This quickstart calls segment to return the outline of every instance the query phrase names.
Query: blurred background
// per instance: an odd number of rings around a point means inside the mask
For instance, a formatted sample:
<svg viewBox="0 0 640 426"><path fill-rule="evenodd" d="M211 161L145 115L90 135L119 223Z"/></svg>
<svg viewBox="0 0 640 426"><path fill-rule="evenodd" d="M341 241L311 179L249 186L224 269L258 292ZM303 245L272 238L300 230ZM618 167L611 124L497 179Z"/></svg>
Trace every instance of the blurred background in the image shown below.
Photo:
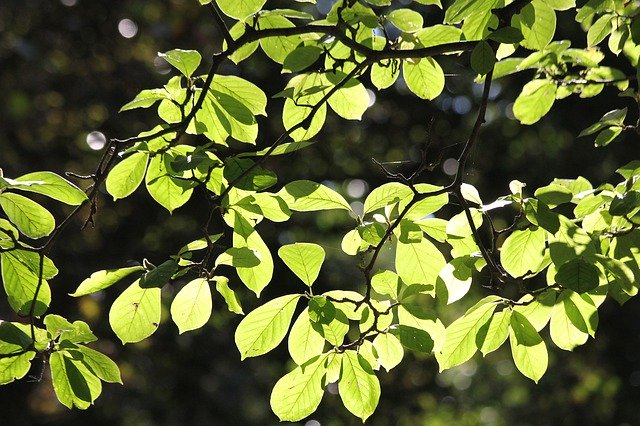
<svg viewBox="0 0 640 426"><path fill-rule="evenodd" d="M143 188L132 196L115 204L107 194L100 197L95 229L79 230L88 212L84 212L66 231L51 255L62 272L51 284L54 297L50 311L88 322L100 340L96 346L119 363L125 386L106 384L94 407L86 411L68 410L57 402L47 373L40 382L25 379L0 388L0 423L4 425L69 424L178 425L182 423L264 425L279 423L269 408L269 395L276 380L292 368L284 346L266 356L241 362L232 335L241 318L229 313L220 296L214 299L213 317L205 328L179 336L167 313L175 288L167 285L163 291L165 314L157 334L138 344L122 346L108 326L109 305L128 284L122 283L96 295L75 299L66 296L94 270L119 267L145 257L158 265L183 244L200 237L198 229L206 216L206 204L198 195L171 216L152 201ZM86 174L93 172L102 153L86 142L89 133L98 131L109 137L125 138L154 127L158 120L153 109L118 114L119 107L133 98L141 89L159 87L166 82L172 69L155 54L175 48L198 49L206 59L220 49L221 39L210 11L195 0L141 1L38 0L0 1L0 167L9 178L37 170ZM601 307L598 337L568 354L549 343L551 366L537 386L516 371L507 345L483 359L478 357L440 375L434 358L406 354L404 362L389 373L381 372L382 398L370 424L379 425L541 425L640 424L637 407L640 400L640 303L636 297L621 307L609 300ZM450 56L440 62L448 75L445 92L431 104L417 100L399 81L392 89L371 94L371 107L361 122L347 122L331 114L315 145L285 158L270 159L266 166L277 172L281 184L297 179L319 180L341 192L357 209L371 189L385 182L385 176L372 161L397 162L396 171L410 171L427 137L430 120L434 120L431 136L433 158L443 157L439 166L424 176L425 183L446 184L452 173L450 158L457 157L475 118L482 86L474 83L467 57ZM574 178L582 174L596 185L614 179L614 170L639 155L637 137L626 135L603 150L594 148L591 140L577 139L576 135L610 109L633 105L610 87L593 100L570 98L556 102L551 113L534 126L520 126L512 117L511 106L528 75L500 79L493 86L487 120L470 160L465 180L477 186L485 202L507 193L511 179L523 180L531 193L555 177ZM296 241L313 241L322 244L328 254L317 285L321 289L344 288L361 289L357 260L340 251L340 239L354 222L345 213L299 214L284 224L263 223L257 228L274 253L280 245ZM270 96L281 91L287 78L261 53L238 67L226 62L221 73L239 75L259 85ZM301 423L309 426L360 424L343 407L334 389L329 387L316 414ZM271 100L267 118L260 118L259 147L267 146L280 134L282 99ZM264 298L303 290L293 274L276 258L276 272ZM571 39L576 47L585 46L584 34L564 11L559 16L558 37ZM230 269L231 286L237 290L246 313L258 305L255 297L245 289ZM419 7L428 23L442 20L442 12L436 7ZM444 320L448 325L455 311L464 312L474 295L448 308ZM326 12L332 1L319 0L317 5L296 3L311 13ZM0 299L0 318L16 321L3 295ZM60 217L69 212L63 206L47 204ZM290 1L272 0L268 7L286 7ZM458 212L454 205L442 213L447 217ZM38 375L42 367L35 366L30 375ZM485 291L476 284L476 297Z"/></svg>

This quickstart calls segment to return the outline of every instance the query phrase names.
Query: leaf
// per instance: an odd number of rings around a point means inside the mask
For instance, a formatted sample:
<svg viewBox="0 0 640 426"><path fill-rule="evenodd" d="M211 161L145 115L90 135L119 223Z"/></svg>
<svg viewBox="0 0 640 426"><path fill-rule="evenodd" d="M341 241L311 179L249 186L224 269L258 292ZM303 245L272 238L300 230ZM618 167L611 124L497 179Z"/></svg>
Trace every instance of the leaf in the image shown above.
<svg viewBox="0 0 640 426"><path fill-rule="evenodd" d="M235 293L228 285L229 280L225 277L221 276L215 276L211 279L216 282L216 289L221 295L224 299L227 305L229 311L233 312L237 314L244 314L243 310L239 302Z"/></svg>
<svg viewBox="0 0 640 426"><path fill-rule="evenodd" d="M127 103L120 108L119 112L121 112L138 108L147 108L149 107L159 100L169 99L169 94L163 89L146 89L138 93L135 98L131 101Z"/></svg>
<svg viewBox="0 0 640 426"><path fill-rule="evenodd" d="M434 295L436 281L439 273L446 263L445 259L436 246L425 238L419 242L405 244L398 240L395 259L396 271L405 284L425 284L430 286L430 293Z"/></svg>
<svg viewBox="0 0 640 426"><path fill-rule="evenodd" d="M501 299L496 296L487 296L471 308L461 317L452 323L446 330L446 337L444 346L441 352L435 354L439 365L440 371L462 364L471 358L482 344L485 336L478 333L484 328L486 332L486 324L488 323L497 304Z"/></svg>
<svg viewBox="0 0 640 426"><path fill-rule="evenodd" d="M538 333L525 316L516 311L511 314L510 325L510 340L512 355L516 366L521 373L532 380L537 383L544 374L548 365L548 353L544 342Z"/></svg>
<svg viewBox="0 0 640 426"><path fill-rule="evenodd" d="M546 326L550 319L556 302L556 292L552 288L536 295L534 300L532 295L525 295L518 301L520 304L513 307L513 310L517 311L526 317L535 329L539 332Z"/></svg>
<svg viewBox="0 0 640 426"><path fill-rule="evenodd" d="M520 29L523 35L524 39L520 44L524 47L531 50L543 50L551 41L555 33L556 25L556 16L555 11L541 0L535 0L521 9L520 13L512 18L512 26Z"/></svg>
<svg viewBox="0 0 640 426"><path fill-rule="evenodd" d="M383 367L388 371L400 364L404 355L404 349L397 337L390 333L381 333L374 338L373 343L375 349L378 355L378 361L382 367Z"/></svg>
<svg viewBox="0 0 640 426"><path fill-rule="evenodd" d="M293 272L306 284L311 287L317 278L319 274L320 269L325 257L325 250L320 246L313 243L296 243L283 246L278 250L278 255Z"/></svg>
<svg viewBox="0 0 640 426"><path fill-rule="evenodd" d="M92 373L105 382L116 383L122 384L119 368L115 362L105 355L88 347L82 345L78 345L77 350L81 355L81 362L86 365ZM76 352L75 350L68 352Z"/></svg>
<svg viewBox="0 0 640 426"><path fill-rule="evenodd" d="M321 49L315 46L300 46L287 55L283 63L283 72L298 72L305 69L317 61L322 53Z"/></svg>
<svg viewBox="0 0 640 426"><path fill-rule="evenodd" d="M520 43L524 38L521 31L519 29L509 26L500 28L493 32L489 35L489 39L505 44L511 44Z"/></svg>
<svg viewBox="0 0 640 426"><path fill-rule="evenodd" d="M305 365L296 367L295 369L284 376L277 382L271 394L270 402L273 412L279 417L280 421L289 421L293 422L301 420L313 413L317 408L321 401L324 391L323 380L327 369L326 365L327 359L326 355L315 358Z"/></svg>
<svg viewBox="0 0 640 426"><path fill-rule="evenodd" d="M212 308L212 299L211 292L208 281L202 278L197 278L186 284L176 295L171 305L171 316L174 322L178 327L180 334L191 330L195 330L204 326L211 316Z"/></svg>
<svg viewBox="0 0 640 426"><path fill-rule="evenodd" d="M0 195L0 205L10 222L17 227L20 232L30 238L37 239L51 234L55 227L55 220L49 211L37 203L23 196L16 194L3 191Z"/></svg>
<svg viewBox="0 0 640 426"><path fill-rule="evenodd" d="M144 288L140 286L140 280L136 280L115 300L109 312L109 322L112 329L124 344L138 342L152 335L156 330L160 322L161 316L161 289L158 287L150 287Z"/></svg>
<svg viewBox="0 0 640 426"><path fill-rule="evenodd" d="M423 27L423 19L419 12L409 9L401 8L392 10L386 17L392 24L402 31L408 33L416 32Z"/></svg>
<svg viewBox="0 0 640 426"><path fill-rule="evenodd" d="M436 285L436 293L438 298L449 304L459 300L467 294L471 286L474 260L469 256L464 256L453 259L440 270Z"/></svg>
<svg viewBox="0 0 640 426"><path fill-rule="evenodd" d="M476 72L480 75L484 75L490 72L493 68L496 61L495 54L489 43L483 40L479 42L473 50L471 56L471 66L475 72Z"/></svg>
<svg viewBox="0 0 640 426"><path fill-rule="evenodd" d="M182 173L178 173L172 168L171 164L175 159L178 153L172 152L166 152L152 157L148 167L145 179L146 186L149 193L156 201L170 212L185 204L190 199L195 183L191 181L180 179Z"/></svg>
<svg viewBox="0 0 640 426"><path fill-rule="evenodd" d="M430 100L434 99L441 93L444 88L445 79L443 70L440 66L433 58L428 57L419 59L416 63L407 61L403 62L403 75L406 83L409 89L420 98Z"/></svg>
<svg viewBox="0 0 640 426"><path fill-rule="evenodd" d="M373 189L366 198L364 202L364 210L363 215L387 206L395 204L408 197L412 197L413 193L410 187L398 182L389 182Z"/></svg>
<svg viewBox="0 0 640 426"><path fill-rule="evenodd" d="M288 349L292 359L297 365L302 365L317 356L322 354L325 344L325 339L314 327L309 315L309 310L307 307L298 317L294 323L289 334L288 341Z"/></svg>
<svg viewBox="0 0 640 426"><path fill-rule="evenodd" d="M489 12L496 4L498 0L455 0L445 12L445 22L450 23L457 23L462 21L474 13L482 11Z"/></svg>
<svg viewBox="0 0 640 426"><path fill-rule="evenodd" d="M399 291L403 285L399 276L393 272L388 270L379 271L374 274L371 279L371 285L374 291L382 295L389 295L393 300L398 300L399 296Z"/></svg>
<svg viewBox="0 0 640 426"><path fill-rule="evenodd" d="M402 305L397 308L397 315L399 325L405 326L425 333L429 336L416 336L416 332L411 330L400 330L399 337L403 345L407 346L410 340L421 341L421 345L417 347L414 345L415 350L440 352L444 344L446 331L444 326L440 320L436 316L433 311L429 311L423 306L415 304L407 303L404 293L403 298ZM406 339L406 337L411 337L412 334L415 339Z"/></svg>
<svg viewBox="0 0 640 426"><path fill-rule="evenodd" d="M4 385L13 382L14 380L23 378L29 371L31 366L31 360L35 357L36 353L35 351L29 351L15 356L5 357L0 357L0 385Z"/></svg>
<svg viewBox="0 0 640 426"><path fill-rule="evenodd" d="M247 247L231 247L217 257L215 264L216 266L221 265L226 265L245 268L251 268L260 265L260 260L257 253Z"/></svg>
<svg viewBox="0 0 640 426"><path fill-rule="evenodd" d="M235 341L241 355L241 359L257 356L264 354L275 348L284 338L291 322L297 302L301 296L296 294L292 294L279 297L270 301L259 307L250 313L241 321L236 330L235 335Z"/></svg>
<svg viewBox="0 0 640 426"><path fill-rule="evenodd" d="M369 106L370 100L369 94L362 83L355 79L350 79L345 84L332 94L328 101L329 106L340 116L345 119L352 120L360 120L362 116ZM336 83L346 77L339 74L341 76ZM329 80L333 80L330 76Z"/></svg>
<svg viewBox="0 0 640 426"><path fill-rule="evenodd" d="M536 122L542 117L547 114L553 105L555 98L557 87L553 81L544 79L537 79L529 82L524 86L522 91L514 103L513 108L513 112L516 118L523 124L532 124Z"/></svg>
<svg viewBox="0 0 640 426"><path fill-rule="evenodd" d="M109 173L106 180L106 187L107 191L115 200L124 198L132 194L138 187L142 183L147 167L149 155L143 152L136 152L119 162Z"/></svg>
<svg viewBox="0 0 640 426"><path fill-rule="evenodd" d="M100 381L81 361L73 359L66 355L66 351L56 351L51 354L49 361L53 385L58 400L64 405L70 409L74 407L82 409L86 409L92 404L102 391L102 386Z"/></svg>
<svg viewBox="0 0 640 426"><path fill-rule="evenodd" d="M480 335L484 334L484 337L481 343L480 350L483 355L484 356L496 350L508 339L510 319L512 314L512 309L504 309L501 311L493 314L489 322L485 325L487 329L486 333L479 333Z"/></svg>
<svg viewBox="0 0 640 426"><path fill-rule="evenodd" d="M230 221L233 225L234 230L233 235L233 245L237 248L246 247L252 250L260 261L257 265L250 267L237 266L236 270L243 283L258 296L261 292L269 283L273 275L274 266L272 257L269 249L260 235L251 224L239 213L231 209L231 217Z"/></svg>
<svg viewBox="0 0 640 426"><path fill-rule="evenodd" d="M563 291L560 295L556 304L553 309L550 325L550 334L553 341L558 347L564 350L570 351L574 348L583 344L588 340L589 333L587 325L588 317L583 316L575 302L576 298L580 298L580 295L571 291ZM581 298L578 305L582 305L584 302ZM594 311L597 313L595 306L592 306Z"/></svg>
<svg viewBox="0 0 640 426"><path fill-rule="evenodd" d="M338 386L339 393L344 405L350 412L364 421L373 414L378 404L381 391L379 382L370 365L361 355L352 350L348 350L343 353L342 360L342 372Z"/></svg>
<svg viewBox="0 0 640 426"><path fill-rule="evenodd" d="M291 210L298 211L312 211L336 209L342 209L351 211L351 207L345 199L340 194L324 185L307 180L299 180L288 183L277 193L285 202Z"/></svg>
<svg viewBox="0 0 640 426"><path fill-rule="evenodd" d="M608 36L610 35L612 30L611 25L612 21L616 16L612 14L605 14L600 17L592 24L587 33L587 45L590 47L594 46L598 44Z"/></svg>
<svg viewBox="0 0 640 426"><path fill-rule="evenodd" d="M158 56L164 59L185 76L190 78L200 63L202 58L199 52L192 50L175 49L164 53L158 53Z"/></svg>
<svg viewBox="0 0 640 426"><path fill-rule="evenodd" d="M581 256L560 265L555 276L555 281L564 287L579 293L584 293L598 287L599 283L599 275L598 268L591 263L586 261Z"/></svg>
<svg viewBox="0 0 640 426"><path fill-rule="evenodd" d="M18 190L32 192L44 195L61 202L71 205L79 205L87 200L86 194L78 187L62 177L52 172L42 171L29 173L15 179L18 182L37 182L38 184L26 186L19 186Z"/></svg>
<svg viewBox="0 0 640 426"><path fill-rule="evenodd" d="M73 343L86 343L96 341L97 337L92 333L89 327L85 322L78 320L72 324L67 320L59 315L49 314L44 320L47 332L50 339L61 340L66 340Z"/></svg>
<svg viewBox="0 0 640 426"><path fill-rule="evenodd" d="M30 315L35 292L39 283L39 262L35 265L31 264L29 257L21 250L14 250L12 251L0 253L1 273L3 285L8 299L9 304L16 313L23 315ZM33 312L34 316L39 316L45 313L51 301L51 291L46 279L48 276L44 270L42 280Z"/></svg>
<svg viewBox="0 0 640 426"><path fill-rule="evenodd" d="M503 267L512 277L520 277L530 273L537 273L544 257L546 240L546 232L543 228L537 227L534 229L528 228L524 230L516 230L505 240L500 250L500 259Z"/></svg>
<svg viewBox="0 0 640 426"><path fill-rule="evenodd" d="M92 273L90 277L82 281L74 293L69 294L74 297L77 297L93 293L109 287L135 272L144 270L143 266L134 266L125 268L106 270L102 270Z"/></svg>

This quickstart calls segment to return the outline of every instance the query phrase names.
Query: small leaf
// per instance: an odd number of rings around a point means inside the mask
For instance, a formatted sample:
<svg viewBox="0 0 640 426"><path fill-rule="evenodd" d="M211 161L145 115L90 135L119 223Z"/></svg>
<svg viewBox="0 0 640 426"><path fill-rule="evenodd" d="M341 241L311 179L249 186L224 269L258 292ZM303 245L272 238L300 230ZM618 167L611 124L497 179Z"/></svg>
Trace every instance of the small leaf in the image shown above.
<svg viewBox="0 0 640 426"><path fill-rule="evenodd" d="M300 295L293 294L279 297L270 301L251 312L241 321L236 330L235 335L235 341L241 355L241 359L257 356L264 354L275 348L284 338L291 322Z"/></svg>
<svg viewBox="0 0 640 426"><path fill-rule="evenodd" d="M180 334L192 330L198 329L205 325L211 316L212 306L212 299L211 292L208 281L202 278L197 278L186 284L176 295L171 305L171 316L174 322L178 327Z"/></svg>
<svg viewBox="0 0 640 426"><path fill-rule="evenodd" d="M524 86L522 91L514 103L513 108L513 112L517 119L523 124L532 124L536 122L542 117L547 114L553 105L557 88L556 84L552 80L538 79L529 82Z"/></svg>
<svg viewBox="0 0 640 426"><path fill-rule="evenodd" d="M381 391L379 382L370 365L361 355L352 350L348 350L343 353L342 360L342 374L338 386L339 393L344 405L350 412L364 421L373 414L378 404Z"/></svg>
<svg viewBox="0 0 640 426"><path fill-rule="evenodd" d="M397 28L404 32L409 33L415 32L422 28L423 24L423 19L419 12L409 9L401 8L399 9L395 9L389 13L386 17L390 22L394 24Z"/></svg>
<svg viewBox="0 0 640 426"><path fill-rule="evenodd" d="M37 203L23 196L17 194L6 192L0 193L0 205L7 217L18 229L22 233L28 237L35 239L49 235L55 229L55 220L49 211Z"/></svg>
<svg viewBox="0 0 640 426"><path fill-rule="evenodd" d="M159 324L161 316L161 289L158 287L152 287L144 288L140 286L140 280L136 280L116 299L111 307L109 314L109 322L113 330L123 343L133 343L138 342L152 335L156 330Z"/></svg>
<svg viewBox="0 0 640 426"><path fill-rule="evenodd" d="M229 280L225 277L221 276L215 276L211 279L216 282L216 290L221 294L225 301L229 310L234 313L244 315L244 313L235 293L228 285Z"/></svg>
<svg viewBox="0 0 640 426"><path fill-rule="evenodd" d="M74 297L77 297L93 293L105 289L118 282L124 278L135 272L144 270L143 266L134 266L134 267L106 270L102 270L92 273L90 277L82 281L74 293L69 294Z"/></svg>
<svg viewBox="0 0 640 426"><path fill-rule="evenodd" d="M27 174L17 178L16 181L21 182L38 182L38 185L21 186L17 189L41 194L70 205L79 205L87 200L87 196L81 189L62 177L54 173L46 171L40 171Z"/></svg>
<svg viewBox="0 0 640 426"><path fill-rule="evenodd" d="M291 210L298 211L313 211L335 209L342 209L351 211L350 205L340 194L324 185L314 182L306 180L299 180L288 183L277 193L285 202Z"/></svg>
<svg viewBox="0 0 640 426"><path fill-rule="evenodd" d="M158 56L164 59L168 62L185 76L190 77L200 64L202 58L199 52L192 50L175 49L164 53L158 53Z"/></svg>
<svg viewBox="0 0 640 426"><path fill-rule="evenodd" d="M381 366L385 368L388 371L400 364L404 355L404 349L397 337L389 333L382 333L377 335L373 342L374 347L378 355L378 360Z"/></svg>
<svg viewBox="0 0 640 426"><path fill-rule="evenodd" d="M480 75L485 75L490 72L493 68L496 61L495 54L489 43L483 40L479 42L473 50L471 56L471 66L475 72L476 72Z"/></svg>
<svg viewBox="0 0 640 426"><path fill-rule="evenodd" d="M516 366L520 372L537 383L544 374L548 365L548 353L544 342L538 333L525 316L516 311L511 314L510 325L510 340L512 355Z"/></svg>
<svg viewBox="0 0 640 426"><path fill-rule="evenodd" d="M125 198L134 192L142 182L147 166L149 157L147 153L141 152L136 152L119 162L109 173L106 180L106 186L107 192L113 196L114 200Z"/></svg>
<svg viewBox="0 0 640 426"><path fill-rule="evenodd" d="M320 269L325 257L324 249L319 245L311 243L296 243L280 247L278 251L278 255L293 272L306 284L310 287L317 278L319 274Z"/></svg>
<svg viewBox="0 0 640 426"><path fill-rule="evenodd" d="M479 333L484 335L480 348L483 355L484 356L498 349L507 339L509 331L509 327L512 310L510 309L505 309L494 314L486 325L487 328L486 333Z"/></svg>

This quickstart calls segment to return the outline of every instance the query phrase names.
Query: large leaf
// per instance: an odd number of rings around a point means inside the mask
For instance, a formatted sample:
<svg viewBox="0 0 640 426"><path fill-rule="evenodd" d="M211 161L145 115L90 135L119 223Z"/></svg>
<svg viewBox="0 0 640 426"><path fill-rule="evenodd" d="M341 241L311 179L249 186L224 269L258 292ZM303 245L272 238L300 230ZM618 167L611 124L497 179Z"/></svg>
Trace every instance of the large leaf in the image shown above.
<svg viewBox="0 0 640 426"><path fill-rule="evenodd" d="M432 58L422 58L415 62L403 61L403 75L406 83L410 90L419 97L423 99L431 100L438 96L443 90L445 81L444 72L438 63Z"/></svg>
<svg viewBox="0 0 640 426"><path fill-rule="evenodd" d="M486 333L480 333L484 335L480 348L481 353L485 356L489 353L494 351L500 347L507 339L509 331L509 327L512 310L510 309L506 309L493 314L489 322L485 325L486 329Z"/></svg>
<svg viewBox="0 0 640 426"><path fill-rule="evenodd" d="M123 279L133 273L144 270L143 266L135 266L131 267L107 270L102 270L92 273L90 277L82 281L74 293L69 295L76 297L93 293L107 288Z"/></svg>
<svg viewBox="0 0 640 426"><path fill-rule="evenodd" d="M159 324L161 316L161 289L158 287L140 287L140 280L136 280L116 299L111 307L109 314L109 322L113 330L123 343L133 343L138 342L146 338L155 332Z"/></svg>
<svg viewBox="0 0 640 426"><path fill-rule="evenodd" d="M155 155L150 161L148 167L145 180L146 186L149 193L156 201L170 212L183 205L188 201L191 196L195 183L188 180L182 179L182 174L175 171L172 166L172 163L180 153L177 151Z"/></svg>
<svg viewBox="0 0 640 426"><path fill-rule="evenodd" d="M36 239L49 235L55 229L55 220L52 214L46 209L37 203L21 195L6 192L0 193L0 206L8 218L19 230L22 233L28 237Z"/></svg>
<svg viewBox="0 0 640 426"><path fill-rule="evenodd" d="M548 353L544 342L538 333L525 316L515 310L511 315L510 324L510 340L512 355L516 366L520 372L537 383L544 374L548 365Z"/></svg>
<svg viewBox="0 0 640 426"><path fill-rule="evenodd" d="M544 0L535 0L521 9L520 14L515 16L512 20L512 26L520 29L525 39L520 43L523 47L533 50L543 50L551 41L555 33L556 25L556 18L555 11L546 4Z"/></svg>
<svg viewBox="0 0 640 426"><path fill-rule="evenodd" d="M143 152L136 152L119 162L109 173L106 180L106 187L107 191L115 200L127 197L135 191L141 183L145 174L148 162L148 154Z"/></svg>
<svg viewBox="0 0 640 426"><path fill-rule="evenodd" d="M427 239L424 239L418 242L403 243L400 239L397 244L395 260L396 270L401 279L408 285L413 284L421 284L430 286L429 293L434 295L436 282L440 270L445 266L446 262L443 256L436 246Z"/></svg>
<svg viewBox="0 0 640 426"><path fill-rule="evenodd" d="M309 315L308 307L298 316L291 329L288 340L288 347L291 357L296 364L301 365L322 353L325 345L325 339L314 327Z"/></svg>
<svg viewBox="0 0 640 426"><path fill-rule="evenodd" d="M338 386L339 393L345 407L353 414L365 421L374 411L378 404L381 391L379 382L370 365L361 355L352 350L348 350L343 353L342 360L342 374Z"/></svg>
<svg viewBox="0 0 640 426"><path fill-rule="evenodd" d="M87 409L101 393L102 389L101 381L94 374L82 361L72 358L64 351L58 351L51 354L49 361L53 385L58 400L64 405L69 408L76 407L82 409Z"/></svg>
<svg viewBox="0 0 640 426"><path fill-rule="evenodd" d="M31 360L35 357L36 353L35 351L29 351L19 355L8 357L4 357L0 358L0 385L4 385L12 382L17 379L20 379L28 373L31 366Z"/></svg>
<svg viewBox="0 0 640 426"><path fill-rule="evenodd" d="M298 180L287 184L276 194L284 200L291 210L298 211L313 211L335 209L342 209L351 211L350 205L342 196L332 189L322 184L307 180Z"/></svg>
<svg viewBox="0 0 640 426"><path fill-rule="evenodd" d="M513 112L516 118L523 124L531 124L535 123L542 117L548 113L554 102L557 89L556 83L550 80L544 79L537 79L527 83L513 105Z"/></svg>
<svg viewBox="0 0 640 426"><path fill-rule="evenodd" d="M235 341L241 355L241 359L257 356L264 354L275 348L284 338L291 322L300 295L294 294L279 297L270 301L251 312L241 321L236 330L235 335Z"/></svg>
<svg viewBox="0 0 640 426"><path fill-rule="evenodd" d="M3 284L8 300L9 304L14 311L22 315L27 315L31 313L32 305L35 293L39 285L40 275L38 256L33 257L34 253L17 250L0 253L1 273ZM34 316L39 316L45 313L51 301L51 293L50 288L46 279L52 277L45 268L42 272L42 279L33 310Z"/></svg>
<svg viewBox="0 0 640 426"><path fill-rule="evenodd" d="M330 106L337 114L343 118L351 120L359 120L367 109L370 101L368 92L362 83L354 79L350 79L327 100Z"/></svg>
<svg viewBox="0 0 640 426"><path fill-rule="evenodd" d="M241 248L245 247L251 249L259 260L259 263L251 266L237 266L236 269L242 282L258 296L271 280L274 268L272 256L267 246L262 238L248 220L235 210L231 210L232 223L234 228L233 237L233 244L235 248Z"/></svg>
<svg viewBox="0 0 640 426"><path fill-rule="evenodd" d="M29 173L15 179L19 182L26 182L37 183L26 186L21 186L17 189L41 194L70 205L79 205L88 199L86 194L76 186L62 177L52 172L43 171Z"/></svg>
<svg viewBox="0 0 640 426"><path fill-rule="evenodd" d="M319 245L312 243L296 243L284 246L278 250L278 254L285 263L304 283L310 287L317 278L319 274L320 269L325 257L324 249Z"/></svg>
<svg viewBox="0 0 640 426"><path fill-rule="evenodd" d="M171 305L171 316L173 320L178 327L180 334L190 330L194 330L202 327L209 320L212 309L212 298L209 283L206 279L200 278L196 278L188 283L178 292Z"/></svg>
<svg viewBox="0 0 640 426"><path fill-rule="evenodd" d="M539 227L534 229L530 228L523 230L516 230L505 240L500 250L500 260L505 270L513 277L520 277L529 273L534 273L538 272L544 256L546 240L546 231Z"/></svg>

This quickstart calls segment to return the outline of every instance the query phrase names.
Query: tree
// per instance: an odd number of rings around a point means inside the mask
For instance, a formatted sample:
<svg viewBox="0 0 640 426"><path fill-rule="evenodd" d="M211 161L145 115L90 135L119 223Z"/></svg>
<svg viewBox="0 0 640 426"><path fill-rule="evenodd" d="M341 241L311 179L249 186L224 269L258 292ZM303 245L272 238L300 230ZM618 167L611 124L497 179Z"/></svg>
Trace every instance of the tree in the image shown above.
<svg viewBox="0 0 640 426"><path fill-rule="evenodd" d="M270 403L279 419L296 421L316 410L327 384L336 383L345 408L364 420L374 412L381 391L377 376L401 363L405 351L434 354L442 371L468 361L479 349L484 356L508 341L516 367L536 383L547 370L547 347L539 332L547 326L554 345L569 351L596 334L599 307L608 296L621 303L637 293L640 195L640 162L620 166L618 181L595 186L585 178L558 179L532 192L519 180L509 183L510 193L489 204L465 179L468 159L477 144L495 79L519 72L531 78L513 104L513 115L524 125L534 124L551 110L555 100L570 96L595 97L609 84L638 104L637 91L629 88L639 56L635 3L592 1L577 9L573 1L454 2L445 9L443 24L425 25L424 16L441 4L426 0L402 8L384 1L337 2L324 17L311 16L308 5L296 4L294 9L263 10L265 1L218 1L208 6L225 39L221 51L213 56L207 74L197 74L203 59L198 51L176 49L160 54L176 71L164 87L144 90L121 110L156 107L161 125L128 139L110 139L85 191L54 172L44 171L0 179L0 245L3 283L11 308L28 322L1 322L2 384L24 377L36 356L49 362L56 396L68 407L88 408L101 392L101 381L120 382L119 370L111 359L85 345L96 339L85 322L47 313L52 297L48 282L58 273L49 255L68 224L88 206L86 225L93 224L102 184L114 200L128 197L143 183L158 205L172 213L197 196L208 205L201 234L156 266L146 260L135 266L99 270L81 283L72 296L80 297L118 284L123 289L110 309L110 326L123 343L139 342L155 332L161 321L161 287L174 286L178 291L170 305L171 318L181 333L203 327L211 315L212 287L234 313L243 314L238 289L228 284L237 278L258 297L270 282L274 267L272 251L259 235L266 222L285 222L299 213L336 209L352 216L352 227L342 239L342 250L359 261L361 286L326 291L315 283L326 255L318 243L299 241L279 247L277 255L302 282L296 292L266 300L243 318L234 335L242 359L265 354L288 338L288 349L296 367L275 384ZM417 162L409 172L378 163L388 182L371 190L359 211L330 186L302 178L276 186L279 173L267 169L267 160L309 148L324 125L328 109L346 120L359 120L371 104L370 87L379 92L393 85L400 76L413 95L430 102L444 89L445 75L441 64L468 63L483 85L480 106L446 185L427 184L441 153L428 137ZM227 59L240 65L259 49L293 76L275 97L284 99L281 137L265 143L258 132L269 103L263 89L243 78L220 70ZM581 136L595 135L595 145L606 146L624 131L639 132L626 118L627 108L614 109L582 132ZM588 48L571 48L568 41L555 40L556 12L569 10L585 30ZM453 303L465 297L473 284L486 287L486 295L446 327L440 318ZM59 221L39 202L38 194L75 207ZM593 49L608 37L608 48ZM510 219L501 229L495 218Z"/></svg>

